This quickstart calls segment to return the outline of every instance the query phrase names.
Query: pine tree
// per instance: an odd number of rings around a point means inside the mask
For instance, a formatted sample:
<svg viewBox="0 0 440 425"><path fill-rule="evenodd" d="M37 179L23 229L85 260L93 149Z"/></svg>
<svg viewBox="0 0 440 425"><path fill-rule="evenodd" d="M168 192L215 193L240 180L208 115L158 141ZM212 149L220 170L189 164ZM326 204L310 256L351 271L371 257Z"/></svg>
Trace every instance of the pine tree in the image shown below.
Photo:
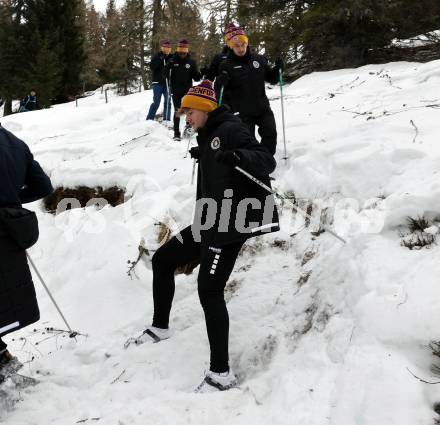
<svg viewBox="0 0 440 425"><path fill-rule="evenodd" d="M307 63L311 69L329 70L337 68L359 66L365 64L371 51L388 45L393 37L393 29L392 22L387 13L387 3L374 0L349 0L342 2L334 0L317 1L308 8L304 14L301 23L301 33L298 38L303 48L303 62Z"/></svg>
<svg viewBox="0 0 440 425"><path fill-rule="evenodd" d="M0 97L5 100L4 111L4 115L12 114L12 100L17 99L22 97L30 87L27 81L29 63L27 55L27 49L28 43L22 22L25 9L25 3L21 0L2 0L0 3Z"/></svg>
<svg viewBox="0 0 440 425"><path fill-rule="evenodd" d="M102 75L105 83L111 83L123 81L126 77L127 73L127 57L128 55L125 49L123 38L121 16L115 5L115 0L109 0L107 5L106 14L104 20L104 59L102 69Z"/></svg>
<svg viewBox="0 0 440 425"><path fill-rule="evenodd" d="M26 15L28 35L31 41L30 45L29 60L37 67L37 63L44 64L43 52L50 54L46 60L58 68L57 72L60 76L59 84L53 80L54 90L59 100L63 101L73 97L81 91L82 86L80 76L85 61L84 42L84 17L82 13L85 8L83 0L77 0L54 2L50 0L25 0L27 4ZM44 70L36 68L33 71L40 75L44 75Z"/></svg>
<svg viewBox="0 0 440 425"><path fill-rule="evenodd" d="M102 19L100 15L95 9L92 0L89 0L85 13L85 47L86 59L82 75L82 78L85 83L87 89L94 89L98 87L102 84L101 73L100 75L104 60L104 31Z"/></svg>

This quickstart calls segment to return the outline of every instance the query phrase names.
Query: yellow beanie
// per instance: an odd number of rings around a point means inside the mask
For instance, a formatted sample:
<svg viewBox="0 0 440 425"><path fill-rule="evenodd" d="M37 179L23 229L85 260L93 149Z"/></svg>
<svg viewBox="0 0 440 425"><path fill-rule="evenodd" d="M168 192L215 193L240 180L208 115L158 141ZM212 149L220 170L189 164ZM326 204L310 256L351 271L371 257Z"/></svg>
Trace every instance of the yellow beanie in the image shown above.
<svg viewBox="0 0 440 425"><path fill-rule="evenodd" d="M229 48L233 48L235 42L239 42L248 44L250 42L249 41L248 37L243 29L244 28L238 27L240 26L229 25L226 30L225 33L225 39Z"/></svg>
<svg viewBox="0 0 440 425"><path fill-rule="evenodd" d="M201 84L193 87L189 89L188 93L182 98L181 104L181 108L187 108L194 109L206 112L210 112L216 109L218 106L214 89L213 89L211 81L207 80L203 80Z"/></svg>

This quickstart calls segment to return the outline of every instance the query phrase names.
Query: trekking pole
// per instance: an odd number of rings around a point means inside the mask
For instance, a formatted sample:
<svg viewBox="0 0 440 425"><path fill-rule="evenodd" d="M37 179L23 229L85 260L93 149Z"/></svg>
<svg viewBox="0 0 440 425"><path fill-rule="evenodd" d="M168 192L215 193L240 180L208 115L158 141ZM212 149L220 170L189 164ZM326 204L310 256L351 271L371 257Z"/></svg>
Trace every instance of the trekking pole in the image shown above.
<svg viewBox="0 0 440 425"><path fill-rule="evenodd" d="M195 184L194 183L195 172L196 164L196 160L194 157L193 162L192 174L191 181L191 185Z"/></svg>
<svg viewBox="0 0 440 425"><path fill-rule="evenodd" d="M290 200L291 199L280 194L247 172L241 168L235 165L235 169L240 172L253 181L269 192L281 199L286 199ZM346 244L346 240L344 239L327 227L323 225L323 229L345 244ZM314 220L312 216L306 212L299 208L297 208L292 202L293 209L297 212L310 219L313 221Z"/></svg>
<svg viewBox="0 0 440 425"><path fill-rule="evenodd" d="M164 118L165 124L166 124L169 111L169 95L170 97L169 88L169 84L168 79L169 78L165 77L166 86L167 90L167 95L165 100L166 102L164 109ZM164 57L164 66L166 66L166 61Z"/></svg>
<svg viewBox="0 0 440 425"><path fill-rule="evenodd" d="M279 81L281 97L281 101L282 119L283 131L284 151L284 158L282 159L286 160L288 159L287 154L286 144L285 129L285 124L284 105L283 85L283 82L282 71L280 67L279 72Z"/></svg>
<svg viewBox="0 0 440 425"><path fill-rule="evenodd" d="M222 86L220 92L218 105L220 106L218 107L222 106L223 97L224 91L224 86Z"/></svg>
<svg viewBox="0 0 440 425"><path fill-rule="evenodd" d="M72 338L76 337L79 333L72 330L62 312L44 281L42 277L32 259L28 253L26 253L28 259L32 267L37 275L39 279L46 291L52 302L56 308L59 314L66 325L69 331L69 337Z"/></svg>

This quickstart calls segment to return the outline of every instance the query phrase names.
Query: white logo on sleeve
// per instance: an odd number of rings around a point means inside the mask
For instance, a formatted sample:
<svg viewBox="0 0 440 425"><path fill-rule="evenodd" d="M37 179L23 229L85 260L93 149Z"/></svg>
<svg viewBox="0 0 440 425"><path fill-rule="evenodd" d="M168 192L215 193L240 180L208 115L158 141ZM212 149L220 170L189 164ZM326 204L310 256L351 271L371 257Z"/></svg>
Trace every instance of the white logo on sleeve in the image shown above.
<svg viewBox="0 0 440 425"><path fill-rule="evenodd" d="M219 149L220 145L220 141L219 137L215 137L211 142L211 147L214 151L215 150Z"/></svg>
<svg viewBox="0 0 440 425"><path fill-rule="evenodd" d="M260 63L257 61L253 61L253 64L254 68L258 69L260 67Z"/></svg>
<svg viewBox="0 0 440 425"><path fill-rule="evenodd" d="M189 69L191 65L187 63L185 66L188 70Z"/></svg>

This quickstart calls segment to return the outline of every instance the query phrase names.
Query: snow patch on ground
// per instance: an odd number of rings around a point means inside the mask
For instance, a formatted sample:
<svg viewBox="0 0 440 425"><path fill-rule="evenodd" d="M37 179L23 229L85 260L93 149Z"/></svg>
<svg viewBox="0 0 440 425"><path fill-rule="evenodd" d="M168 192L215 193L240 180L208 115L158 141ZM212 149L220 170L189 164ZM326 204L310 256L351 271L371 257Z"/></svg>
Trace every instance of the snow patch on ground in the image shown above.
<svg viewBox="0 0 440 425"><path fill-rule="evenodd" d="M196 187L191 184L192 162L186 155L187 143L171 141L172 133L161 124L144 120L152 95L148 91L125 97L111 96L107 105L101 92L75 103L2 119L2 124L27 141L56 186L119 186L127 190L127 202L116 207L75 209L54 216L44 212L41 203L30 205L40 216L41 240L30 252L75 330L88 335L70 339L64 334L43 334L45 327L64 327L43 290L35 278L42 314L41 322L6 339L14 353L27 362L23 372L39 379L41 383L18 394L22 400L12 411L0 411L0 421L13 425L86 423L123 424L301 424L424 425L434 422L433 403L440 400L440 388L417 381L410 372L427 380L439 380L429 371L432 360L427 344L438 337L440 311L438 245L416 251L402 247L399 233L405 230L406 218L427 215L438 228L440 184L439 179L440 150L436 130L440 104L440 60L426 64L396 63L307 75L285 89L288 161L284 160L279 89L267 90L280 127L274 187L281 191L292 191L305 208L311 201L329 208L327 223L349 241L344 246L327 232L313 236L303 218L295 218L285 202L281 232L250 241L238 261L226 291L231 320L231 365L241 378L240 388L223 393L201 395L192 393L208 365L208 346L202 310L198 302L196 275L178 276L171 325L177 333L168 341L123 349L124 341L150 323L152 312L151 269L147 262L138 263L135 278L127 276L128 260L136 259L141 236L152 251L157 247L157 222L167 219L178 229L190 223Z"/></svg>

